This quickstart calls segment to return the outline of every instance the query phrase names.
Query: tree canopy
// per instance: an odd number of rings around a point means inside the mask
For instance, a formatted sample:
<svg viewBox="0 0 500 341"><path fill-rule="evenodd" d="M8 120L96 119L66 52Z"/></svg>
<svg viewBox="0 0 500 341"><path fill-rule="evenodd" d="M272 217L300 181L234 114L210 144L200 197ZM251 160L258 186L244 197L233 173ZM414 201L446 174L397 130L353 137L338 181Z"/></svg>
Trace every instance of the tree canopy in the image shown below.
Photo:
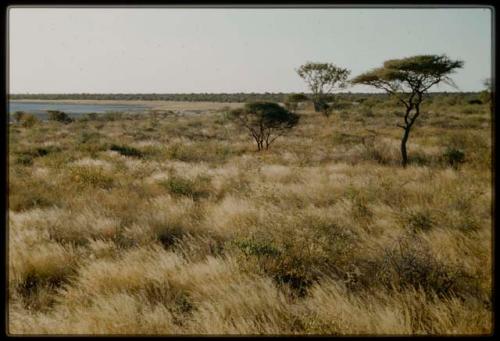
<svg viewBox="0 0 500 341"><path fill-rule="evenodd" d="M267 149L277 138L296 125L299 120L299 116L282 107L278 104L273 102L253 102L247 104L242 108L238 108L231 111L231 116L241 125L248 129L251 135L255 140L257 144L258 150Z"/></svg>
<svg viewBox="0 0 500 341"><path fill-rule="evenodd" d="M417 92L424 93L433 86L442 82L456 87L452 80L448 75L452 73L458 68L463 67L463 61L455 61L450 59L445 55L419 55L400 59L392 59L384 62L383 67L377 68L358 76L350 81L354 84L363 84L373 86L377 88L382 89L392 94Z"/></svg>
<svg viewBox="0 0 500 341"><path fill-rule="evenodd" d="M404 124L398 124L398 126L404 129L404 133L401 144L402 160L403 167L407 164L407 158L406 143L408 139L411 128L420 114L420 105L423 100L423 97L431 87L442 82L456 87L449 75L453 73L457 69L463 67L464 61L452 60L445 55L418 55L400 59L393 59L385 61L382 67L377 68L360 75L351 80L351 83L369 85L384 90L395 97L405 106L406 110L404 117Z"/></svg>
<svg viewBox="0 0 500 341"><path fill-rule="evenodd" d="M326 96L332 93L336 88L345 88L348 84L347 80L350 73L349 70L335 65L331 63L318 63L308 62L297 69L298 75L305 80L313 95L313 100L316 112L324 109L326 102ZM326 116L329 111L324 111Z"/></svg>

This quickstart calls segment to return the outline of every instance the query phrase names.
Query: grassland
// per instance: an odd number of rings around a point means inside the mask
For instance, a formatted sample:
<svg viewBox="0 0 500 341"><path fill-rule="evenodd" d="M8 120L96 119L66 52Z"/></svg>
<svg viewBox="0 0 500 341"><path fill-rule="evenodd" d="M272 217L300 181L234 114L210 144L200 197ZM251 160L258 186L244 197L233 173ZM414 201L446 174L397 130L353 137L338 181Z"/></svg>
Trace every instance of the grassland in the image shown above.
<svg viewBox="0 0 500 341"><path fill-rule="evenodd" d="M449 103L436 97L426 106L409 139L410 166L400 167L398 108L388 101L376 100L339 109L328 119L305 108L298 126L266 151L258 153L247 133L229 120L224 110L195 115L156 115L126 116L113 120L82 120L69 123L39 122L28 128L14 124L9 127L9 163L8 262L9 268L8 325L10 334L437 334L483 334L492 332L491 264L492 230L491 114L486 104ZM445 154L450 147L465 153L465 163L451 166Z"/></svg>

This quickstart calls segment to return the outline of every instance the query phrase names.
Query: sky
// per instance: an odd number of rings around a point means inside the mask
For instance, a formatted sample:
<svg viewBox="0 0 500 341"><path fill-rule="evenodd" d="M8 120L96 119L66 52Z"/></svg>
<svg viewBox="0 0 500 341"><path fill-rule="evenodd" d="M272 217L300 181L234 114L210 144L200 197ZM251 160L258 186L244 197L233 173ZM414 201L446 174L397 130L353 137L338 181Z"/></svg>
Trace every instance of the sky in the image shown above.
<svg viewBox="0 0 500 341"><path fill-rule="evenodd" d="M36 8L10 7L8 21L9 93L207 93L266 92L308 92L307 87L295 70L306 62L326 62L350 69L352 77L381 65L385 60L421 54L447 54L450 58L463 60L466 65L452 76L460 91L479 91L484 88L483 81L491 75L491 28L492 10L487 8L278 8ZM353 92L377 92L366 86L355 86L346 90ZM442 84L433 91L455 91Z"/></svg>

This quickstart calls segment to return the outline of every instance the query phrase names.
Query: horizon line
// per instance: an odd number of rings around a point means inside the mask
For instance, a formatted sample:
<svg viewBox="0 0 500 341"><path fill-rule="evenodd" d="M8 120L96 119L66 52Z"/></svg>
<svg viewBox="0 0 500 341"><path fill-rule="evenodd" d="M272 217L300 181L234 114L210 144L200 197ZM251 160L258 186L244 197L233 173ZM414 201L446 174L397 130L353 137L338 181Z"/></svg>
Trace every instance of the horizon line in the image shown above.
<svg viewBox="0 0 500 341"><path fill-rule="evenodd" d="M166 93L158 92L74 92L66 93L62 92L46 93L39 92L35 93L12 93L6 94L9 96L13 95L17 96L22 95L31 95L29 96L38 95L188 95L196 95L225 94L312 94L309 92L270 92L264 91L266 92L164 92ZM470 93L486 91L484 90L474 90L452 91L428 91L428 93ZM388 94L385 92L338 92L329 95L348 94Z"/></svg>

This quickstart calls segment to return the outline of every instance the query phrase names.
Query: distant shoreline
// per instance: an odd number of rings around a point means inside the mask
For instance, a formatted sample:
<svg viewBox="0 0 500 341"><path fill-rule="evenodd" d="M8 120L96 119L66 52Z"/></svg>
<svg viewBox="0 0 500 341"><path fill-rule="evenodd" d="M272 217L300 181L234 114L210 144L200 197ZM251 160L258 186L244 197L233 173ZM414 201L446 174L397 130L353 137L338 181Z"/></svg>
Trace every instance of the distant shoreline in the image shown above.
<svg viewBox="0 0 500 341"><path fill-rule="evenodd" d="M141 105L153 110L217 110L226 107L233 108L243 106L244 103L226 102L203 102L199 101L195 102L183 101L148 100L101 100L91 99L87 100L81 99L63 99L59 100L39 99L10 99L9 102L38 103L53 103L76 104L98 104L121 105Z"/></svg>

